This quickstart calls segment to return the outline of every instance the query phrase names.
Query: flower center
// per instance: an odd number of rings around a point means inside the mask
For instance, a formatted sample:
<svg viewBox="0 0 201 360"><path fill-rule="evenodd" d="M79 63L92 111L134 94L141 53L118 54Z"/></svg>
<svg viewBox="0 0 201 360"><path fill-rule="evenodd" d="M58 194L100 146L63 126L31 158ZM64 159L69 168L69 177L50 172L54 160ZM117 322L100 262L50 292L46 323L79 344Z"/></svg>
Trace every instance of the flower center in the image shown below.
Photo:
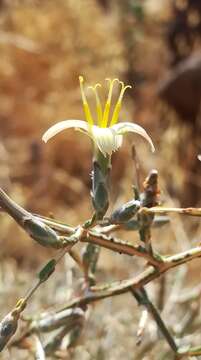
<svg viewBox="0 0 201 360"><path fill-rule="evenodd" d="M123 97L125 92L127 88L131 88L130 84L126 86L124 85L125 84L116 78L112 80L110 79L105 79L109 82L109 86L108 95L105 104L104 109L103 111L97 88L102 86L98 83L94 86L90 86L89 88L93 90L95 95L96 103L97 123L99 127L104 128L114 125L118 120L119 114L121 109ZM79 78L82 100L86 120L90 126L94 126L94 121L85 95L83 83L84 83L84 79L81 75ZM113 87L115 82L117 82L121 84L121 88L120 93L118 98L110 121L109 122L110 108L111 110L112 97Z"/></svg>

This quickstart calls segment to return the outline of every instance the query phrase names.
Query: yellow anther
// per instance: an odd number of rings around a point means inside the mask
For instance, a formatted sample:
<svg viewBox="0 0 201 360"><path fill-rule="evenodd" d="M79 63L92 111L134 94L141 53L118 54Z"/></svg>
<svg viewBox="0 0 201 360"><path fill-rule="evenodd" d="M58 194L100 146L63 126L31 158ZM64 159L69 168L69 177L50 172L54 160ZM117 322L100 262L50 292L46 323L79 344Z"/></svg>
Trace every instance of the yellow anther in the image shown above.
<svg viewBox="0 0 201 360"><path fill-rule="evenodd" d="M89 124L91 127L93 124L93 120L89 106L84 92L83 81L84 83L84 78L81 76L79 76L80 87L82 99L84 111L86 119L86 120Z"/></svg>
<svg viewBox="0 0 201 360"><path fill-rule="evenodd" d="M116 81L120 82L119 81L116 77L115 79L111 80L112 79L106 79L106 81L109 81L109 88L108 95L105 105L102 121L101 126L103 127L107 127L109 115L111 103L112 97L113 86Z"/></svg>
<svg viewBox="0 0 201 360"><path fill-rule="evenodd" d="M121 86L121 89L120 94L115 107L114 110L112 117L112 119L110 125L111 126L117 123L119 115L121 108L122 101L124 94L126 90L126 89L131 88L133 87L129 85L124 86L124 83L122 82L120 82Z"/></svg>
<svg viewBox="0 0 201 360"><path fill-rule="evenodd" d="M100 99L98 94L97 87L101 87L101 83L100 85L99 83L94 86L94 87L91 86L87 87L93 90L95 94L96 102L97 118L98 126L101 126L102 120L102 108Z"/></svg>

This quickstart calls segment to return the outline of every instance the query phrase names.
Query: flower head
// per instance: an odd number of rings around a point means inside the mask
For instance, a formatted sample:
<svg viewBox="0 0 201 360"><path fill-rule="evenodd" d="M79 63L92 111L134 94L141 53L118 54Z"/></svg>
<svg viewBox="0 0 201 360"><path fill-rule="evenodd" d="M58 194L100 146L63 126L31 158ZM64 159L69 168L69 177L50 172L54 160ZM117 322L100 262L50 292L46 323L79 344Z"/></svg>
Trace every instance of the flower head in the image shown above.
<svg viewBox="0 0 201 360"><path fill-rule="evenodd" d="M84 90L84 80L81 75L79 79L84 112L86 121L80 120L65 120L58 123L49 128L44 134L42 139L46 142L55 135L63 130L71 128L83 132L93 140L95 147L97 147L106 158L107 155L111 156L113 152L117 150L122 144L124 134L130 132L137 133L146 139L150 145L153 152L154 150L154 146L152 140L144 129L140 126L134 123L129 122L119 123L117 124L122 104L123 96L127 88L131 88L130 84L125 87L124 83L116 79L106 79L109 83L108 95L104 106L103 108L99 96L98 89L102 84L97 84L94 86L89 87L94 92L96 101L96 109L97 119L95 121L92 115ZM113 88L115 83L117 83L121 86L119 95L112 114L110 114L111 110L112 96Z"/></svg>

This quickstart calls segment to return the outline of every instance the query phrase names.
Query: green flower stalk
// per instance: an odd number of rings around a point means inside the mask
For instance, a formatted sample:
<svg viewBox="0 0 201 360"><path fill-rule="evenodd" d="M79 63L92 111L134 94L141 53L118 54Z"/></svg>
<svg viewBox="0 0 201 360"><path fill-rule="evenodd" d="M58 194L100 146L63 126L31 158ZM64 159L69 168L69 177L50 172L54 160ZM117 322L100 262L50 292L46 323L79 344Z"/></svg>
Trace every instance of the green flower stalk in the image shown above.
<svg viewBox="0 0 201 360"><path fill-rule="evenodd" d="M108 208L109 204L109 199L108 188L109 188L108 184L109 178L108 180L109 174L109 168L108 170L107 168L105 172L102 171L101 167L97 161L94 161L93 165L92 178L92 188L91 193L93 206L95 210L97 220L101 220L105 214Z"/></svg>

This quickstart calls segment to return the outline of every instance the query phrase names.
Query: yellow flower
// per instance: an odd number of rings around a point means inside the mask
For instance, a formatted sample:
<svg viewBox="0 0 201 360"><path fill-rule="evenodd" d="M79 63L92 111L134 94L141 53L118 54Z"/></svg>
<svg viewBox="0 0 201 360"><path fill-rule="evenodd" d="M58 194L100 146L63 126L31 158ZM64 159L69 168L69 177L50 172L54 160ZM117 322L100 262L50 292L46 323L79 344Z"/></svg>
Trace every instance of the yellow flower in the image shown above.
<svg viewBox="0 0 201 360"><path fill-rule="evenodd" d="M42 139L46 142L60 132L66 129L73 128L82 132L89 136L93 141L95 145L106 158L107 155L111 156L113 152L117 150L122 145L123 135L129 132L137 133L146 139L150 145L153 152L154 150L154 146L150 137L144 129L137 124L129 122L117 123L122 103L123 96L126 89L130 87L129 85L125 86L124 83L116 79L111 80L107 79L109 82L109 89L107 99L103 109L101 103L98 93L97 88L102 86L98 83L93 87L89 87L94 91L96 102L97 123L96 125L90 110L84 90L84 85L83 87L84 80L81 75L79 78L83 105L86 121L80 120L74 120L70 119L59 122L48 129L43 136ZM109 119L112 99L112 95L113 87L115 82L118 82L121 86L121 90L112 114L111 119Z"/></svg>

